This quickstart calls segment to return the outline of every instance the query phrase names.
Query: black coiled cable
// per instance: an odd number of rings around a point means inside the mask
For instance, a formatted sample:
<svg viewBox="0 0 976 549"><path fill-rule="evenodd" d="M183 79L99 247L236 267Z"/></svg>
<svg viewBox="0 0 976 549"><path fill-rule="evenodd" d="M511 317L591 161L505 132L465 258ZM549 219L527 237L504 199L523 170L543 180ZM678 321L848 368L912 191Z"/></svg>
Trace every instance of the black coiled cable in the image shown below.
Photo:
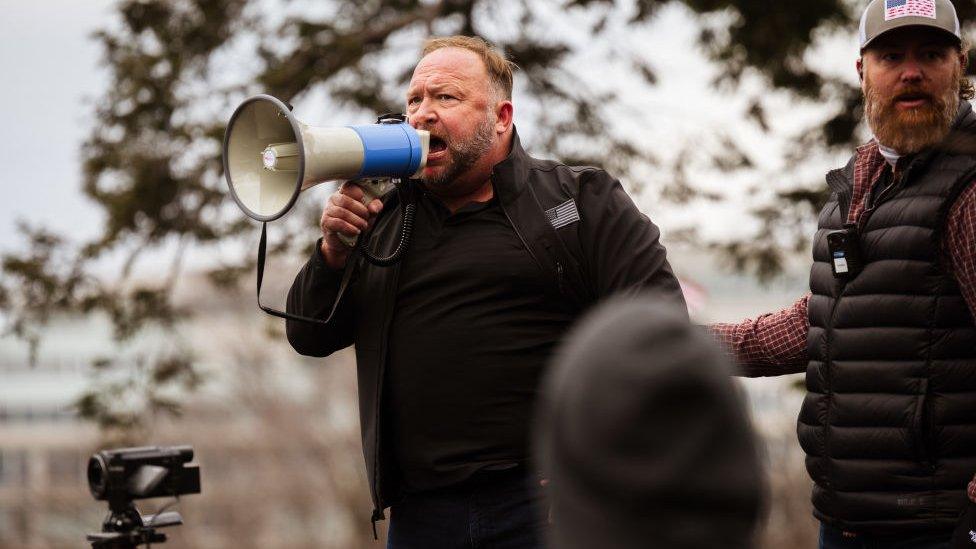
<svg viewBox="0 0 976 549"><path fill-rule="evenodd" d="M357 249L368 262L376 266L383 267L388 267L398 262L403 254L408 248L410 243L416 208L415 203L411 200L404 203L403 199L405 194L402 190L403 185L397 185L398 196L401 200L401 204L404 204L404 214L402 222L399 242L392 254L386 257L379 257L372 253L367 247L367 239L363 233L357 241Z"/></svg>

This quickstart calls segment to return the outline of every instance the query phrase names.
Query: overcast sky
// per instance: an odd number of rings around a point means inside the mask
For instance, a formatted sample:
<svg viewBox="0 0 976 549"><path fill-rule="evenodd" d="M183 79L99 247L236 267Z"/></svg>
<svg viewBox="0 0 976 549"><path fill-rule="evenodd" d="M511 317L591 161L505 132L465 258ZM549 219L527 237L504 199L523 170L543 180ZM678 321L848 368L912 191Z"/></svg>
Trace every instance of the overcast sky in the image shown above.
<svg viewBox="0 0 976 549"><path fill-rule="evenodd" d="M3 83L0 87L0 178L0 251L10 249L21 240L14 234L15 220L20 219L47 225L62 232L80 237L96 235L100 218L96 208L81 198L79 148L90 126L92 108L84 100L95 98L106 82L105 73L98 70L99 50L89 36L106 18L112 4L110 0L42 0L35 2L0 0L3 15L0 19L0 72Z"/></svg>

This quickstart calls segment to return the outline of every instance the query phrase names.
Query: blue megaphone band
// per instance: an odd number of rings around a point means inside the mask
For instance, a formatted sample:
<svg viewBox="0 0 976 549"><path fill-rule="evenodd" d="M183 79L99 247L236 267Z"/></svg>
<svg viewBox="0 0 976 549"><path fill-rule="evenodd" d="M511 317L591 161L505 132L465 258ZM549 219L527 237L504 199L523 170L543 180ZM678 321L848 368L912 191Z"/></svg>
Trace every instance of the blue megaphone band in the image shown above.
<svg viewBox="0 0 976 549"><path fill-rule="evenodd" d="M405 122L395 124L379 124L355 126L348 126L358 134L363 144L364 152L362 167L357 177L390 177L409 178L419 169L422 158L422 150L420 138L416 131Z"/></svg>

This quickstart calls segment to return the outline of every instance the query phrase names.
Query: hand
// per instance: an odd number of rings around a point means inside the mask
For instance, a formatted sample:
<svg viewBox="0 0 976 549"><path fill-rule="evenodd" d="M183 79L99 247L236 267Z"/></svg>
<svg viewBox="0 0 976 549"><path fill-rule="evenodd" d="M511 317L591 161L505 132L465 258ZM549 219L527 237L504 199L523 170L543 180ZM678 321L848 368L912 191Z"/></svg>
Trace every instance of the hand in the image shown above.
<svg viewBox="0 0 976 549"><path fill-rule="evenodd" d="M365 195L361 187L352 182L345 182L337 192L331 195L324 208L320 222L323 237L320 249L327 265L334 270L340 270L344 268L352 248L343 243L337 235L340 233L349 237L357 237L370 226L383 207L382 200L374 199L364 204Z"/></svg>
<svg viewBox="0 0 976 549"><path fill-rule="evenodd" d="M967 489L967 494L969 498L972 502L976 503L976 474L973 478L969 483Z"/></svg>

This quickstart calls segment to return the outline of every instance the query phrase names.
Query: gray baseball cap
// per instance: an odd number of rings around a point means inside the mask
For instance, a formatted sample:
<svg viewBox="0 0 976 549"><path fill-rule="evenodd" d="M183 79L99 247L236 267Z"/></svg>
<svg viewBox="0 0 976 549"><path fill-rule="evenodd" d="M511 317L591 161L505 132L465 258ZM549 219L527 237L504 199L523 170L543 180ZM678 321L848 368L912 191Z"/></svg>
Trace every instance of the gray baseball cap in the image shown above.
<svg viewBox="0 0 976 549"><path fill-rule="evenodd" d="M872 0L862 14L859 34L861 50L865 49L875 39L888 31L907 26L923 26L939 29L953 36L957 42L961 42L960 24L954 6L950 0Z"/></svg>

